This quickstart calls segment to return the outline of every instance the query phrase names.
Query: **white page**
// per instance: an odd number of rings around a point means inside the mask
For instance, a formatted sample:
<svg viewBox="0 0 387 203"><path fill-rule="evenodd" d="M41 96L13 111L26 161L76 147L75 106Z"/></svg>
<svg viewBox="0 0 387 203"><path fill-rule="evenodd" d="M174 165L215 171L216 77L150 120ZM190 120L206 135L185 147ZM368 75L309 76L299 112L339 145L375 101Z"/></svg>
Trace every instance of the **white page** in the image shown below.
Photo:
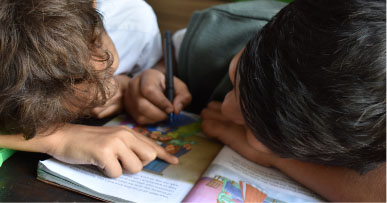
<svg viewBox="0 0 387 203"><path fill-rule="evenodd" d="M181 181L168 179L158 175L143 171L136 174L125 174L115 179L104 177L102 173L95 169L89 166L76 165L72 165L61 162L54 159L50 159L40 162L48 169L69 179L76 183L102 194L104 194L135 202L181 202L185 196L193 186L193 184Z"/></svg>
<svg viewBox="0 0 387 203"><path fill-rule="evenodd" d="M212 164L203 176L209 177L213 177L216 175L221 175L236 181L244 181L254 185L262 189L268 196L282 201L291 202L319 202L324 201L322 199L281 172L275 169L261 166L246 159L228 147L226 145L214 160Z"/></svg>
<svg viewBox="0 0 387 203"><path fill-rule="evenodd" d="M208 140L196 134L195 136L191 136L188 140L193 141L190 152L180 156L178 165L170 165L160 174L151 173L144 170L136 174L125 174L115 179L107 178L99 171L94 167L86 165L73 165L60 162L54 159L45 160L40 162L49 170L65 178L72 180L72 182L101 194L109 196L136 202L181 202L185 196L193 186L196 181L205 170L219 151L221 147L219 143ZM125 125L131 128L136 126L127 120L126 115L120 115L108 122L105 126ZM194 120L198 120L199 116L181 111L180 123L186 117L190 118ZM158 125L157 131L165 130L163 125Z"/></svg>

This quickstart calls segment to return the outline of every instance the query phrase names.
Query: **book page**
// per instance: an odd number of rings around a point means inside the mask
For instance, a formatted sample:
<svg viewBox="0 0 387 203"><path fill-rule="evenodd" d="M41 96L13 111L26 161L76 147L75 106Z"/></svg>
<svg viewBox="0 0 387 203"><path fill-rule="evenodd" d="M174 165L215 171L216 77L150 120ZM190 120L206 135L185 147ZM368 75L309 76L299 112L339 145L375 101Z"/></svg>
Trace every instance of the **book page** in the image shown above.
<svg viewBox="0 0 387 203"><path fill-rule="evenodd" d="M215 159L202 177L184 200L186 202L221 202L226 200L236 202L318 202L325 201L278 170L261 166L246 159L228 147L226 145Z"/></svg>
<svg viewBox="0 0 387 203"><path fill-rule="evenodd" d="M174 120L172 124L168 123L159 123L151 125L142 126L134 124L123 115L119 116L109 122L104 126L121 125L125 125L149 137L154 140L166 149L169 153L173 154L179 158L179 165L174 165L168 164L162 160L156 159L143 168L149 172L173 179L187 181L185 182L195 183L211 163L221 149L223 145L218 142L209 139L202 134L200 125L197 115L184 112L174 116Z"/></svg>
<svg viewBox="0 0 387 203"><path fill-rule="evenodd" d="M94 166L65 164L53 159L40 162L38 169L38 179L55 183L71 189L85 193L103 199L110 201L158 202L180 202L211 163L223 145L203 136L200 128L200 124L195 116L185 113L180 113L174 117L173 123L161 123L143 126L138 125L129 120L126 116L122 115L115 118L106 124L106 126L119 125L125 125L144 135L149 137L154 140L172 154L179 157L179 164L175 165L169 164L162 160L157 159L146 165L140 173L134 174L124 174L118 178L114 179L108 178Z"/></svg>
<svg viewBox="0 0 387 203"><path fill-rule="evenodd" d="M126 201L143 202L181 202L185 195L192 188L193 184L183 181L173 180L145 171L135 174L126 174L114 179L103 176L95 167L78 165L72 165L60 162L54 159L50 159L40 162L50 171L60 173L61 176L91 190L108 196L112 196Z"/></svg>

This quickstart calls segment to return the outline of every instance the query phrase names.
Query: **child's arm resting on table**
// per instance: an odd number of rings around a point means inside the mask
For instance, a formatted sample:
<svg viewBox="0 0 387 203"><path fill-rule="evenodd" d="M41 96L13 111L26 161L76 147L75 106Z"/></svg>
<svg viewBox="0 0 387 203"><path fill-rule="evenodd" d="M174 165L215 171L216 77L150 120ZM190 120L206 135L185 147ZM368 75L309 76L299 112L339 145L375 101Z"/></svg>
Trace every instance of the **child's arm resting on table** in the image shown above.
<svg viewBox="0 0 387 203"><path fill-rule="evenodd" d="M18 150L25 151L46 153L54 157L59 160L72 164L91 164L97 166L103 170L106 175L113 178L121 175L123 170L133 173L139 172L142 167L158 157L170 163L174 164L178 164L178 159L167 152L155 142L125 126L104 126L100 127L70 124L66 124L49 135L36 135L33 139L25 140L22 134L12 135L0 135L0 147L3 147Z"/></svg>
<svg viewBox="0 0 387 203"><path fill-rule="evenodd" d="M299 161L292 159L281 159L276 162L275 167L282 171L294 179L327 199L327 200L339 202L353 202L357 201L378 202L386 202L386 164L381 164L376 168L362 175L355 171L347 168L322 165Z"/></svg>
<svg viewBox="0 0 387 203"><path fill-rule="evenodd" d="M343 201L347 202L362 201L375 202L386 201L386 168L385 164L380 165L379 167L362 175L355 171L347 168L322 165L299 161L298 160L281 158L270 152L256 150L255 148L251 147L249 139L246 135L246 127L236 124L226 119L221 113L219 105L209 105L206 109L202 111L201 115L203 119L202 124L203 132L208 136L216 138L236 151L248 159L264 166L273 167L278 169L305 186L330 201L340 202Z"/></svg>

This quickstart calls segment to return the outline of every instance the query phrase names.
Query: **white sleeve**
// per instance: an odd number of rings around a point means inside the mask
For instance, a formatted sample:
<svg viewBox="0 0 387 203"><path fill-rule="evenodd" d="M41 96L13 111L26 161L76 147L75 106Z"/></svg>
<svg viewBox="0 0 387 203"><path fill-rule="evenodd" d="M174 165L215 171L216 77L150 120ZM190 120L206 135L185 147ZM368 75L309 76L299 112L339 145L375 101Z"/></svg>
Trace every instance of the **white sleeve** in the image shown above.
<svg viewBox="0 0 387 203"><path fill-rule="evenodd" d="M161 58L162 54L161 36L159 30L156 34L156 31L153 36L149 36L149 39L147 40L145 45L137 61L136 67L138 67L140 68L139 72L135 67L133 75L134 74L141 72L146 69L153 67Z"/></svg>
<svg viewBox="0 0 387 203"><path fill-rule="evenodd" d="M103 16L103 20L106 31L111 38L117 50L120 60L120 62L115 74L136 74L155 65L160 59L162 55L161 37L157 22L156 16L152 8L143 0L97 0L97 9Z"/></svg>

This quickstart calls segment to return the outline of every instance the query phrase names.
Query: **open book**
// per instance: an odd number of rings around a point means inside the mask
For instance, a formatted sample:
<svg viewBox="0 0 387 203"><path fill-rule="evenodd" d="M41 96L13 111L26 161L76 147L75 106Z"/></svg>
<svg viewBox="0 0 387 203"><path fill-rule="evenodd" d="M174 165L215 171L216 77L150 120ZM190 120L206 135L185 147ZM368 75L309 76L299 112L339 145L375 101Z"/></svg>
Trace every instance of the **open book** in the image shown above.
<svg viewBox="0 0 387 203"><path fill-rule="evenodd" d="M136 174L125 174L115 179L105 177L96 167L85 165L71 165L52 159L39 162L38 169L38 179L45 182L73 190L98 199L109 201L155 202L290 202L321 202L322 199L275 169L263 167L247 160L229 148L203 136L200 130L200 124L195 115L183 113L176 116L173 123L161 124L153 126L138 126L127 120L126 116L119 116L105 125L126 125L155 140L169 151L179 157L180 161L179 165L170 165L163 161L158 159L145 166L143 171Z"/></svg>

